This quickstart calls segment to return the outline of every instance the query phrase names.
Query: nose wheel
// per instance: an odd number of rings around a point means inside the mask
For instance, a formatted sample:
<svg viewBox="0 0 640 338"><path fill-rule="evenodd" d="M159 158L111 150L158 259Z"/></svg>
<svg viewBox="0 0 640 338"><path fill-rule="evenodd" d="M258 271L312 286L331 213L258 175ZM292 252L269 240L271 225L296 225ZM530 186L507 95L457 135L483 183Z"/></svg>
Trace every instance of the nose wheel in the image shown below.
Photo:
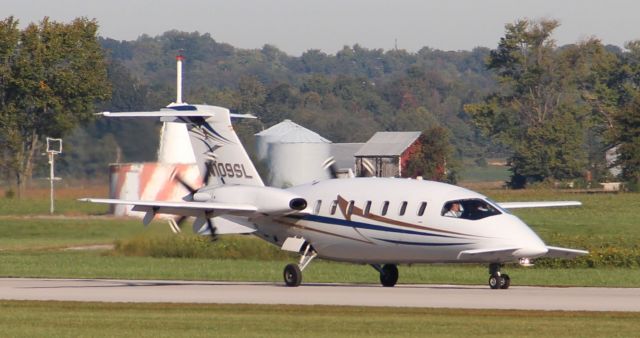
<svg viewBox="0 0 640 338"><path fill-rule="evenodd" d="M283 272L283 276L284 280L286 286L291 287L296 287L300 285L302 280L302 272L311 261L317 256L317 252L313 249L311 245L306 245L301 257L299 264L288 264L285 268Z"/></svg>
<svg viewBox="0 0 640 338"><path fill-rule="evenodd" d="M286 286L292 287L296 287L300 285L302 280L302 273L300 269L297 264L288 264L285 268L283 273Z"/></svg>
<svg viewBox="0 0 640 338"><path fill-rule="evenodd" d="M489 267L490 279L489 277L488 283L491 289L508 289L510 285L511 281L509 275L500 273L501 264L497 263L492 263Z"/></svg>

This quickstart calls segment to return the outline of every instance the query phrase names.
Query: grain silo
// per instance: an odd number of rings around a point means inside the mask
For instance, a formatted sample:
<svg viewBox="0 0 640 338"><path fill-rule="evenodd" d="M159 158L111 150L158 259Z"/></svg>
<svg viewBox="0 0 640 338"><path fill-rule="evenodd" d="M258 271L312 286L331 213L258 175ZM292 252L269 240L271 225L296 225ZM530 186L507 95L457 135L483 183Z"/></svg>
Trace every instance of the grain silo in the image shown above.
<svg viewBox="0 0 640 338"><path fill-rule="evenodd" d="M289 120L284 121L256 134L258 154L259 159L265 162L269 169L269 177L265 177L268 185L276 187L287 187L329 178L329 172L323 167L323 163L330 157L330 141L322 137L318 134Z"/></svg>

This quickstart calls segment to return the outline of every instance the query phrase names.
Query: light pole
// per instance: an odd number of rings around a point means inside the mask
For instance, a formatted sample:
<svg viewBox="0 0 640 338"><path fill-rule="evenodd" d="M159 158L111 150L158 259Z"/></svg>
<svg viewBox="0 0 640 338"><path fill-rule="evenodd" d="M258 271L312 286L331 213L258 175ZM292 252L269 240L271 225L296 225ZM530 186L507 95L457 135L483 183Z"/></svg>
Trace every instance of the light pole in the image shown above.
<svg viewBox="0 0 640 338"><path fill-rule="evenodd" d="M54 174L55 162L55 155L62 153L62 139L46 137L46 151L48 155L50 168L50 178L49 176L50 184L50 214L54 214L54 180L61 180L60 178L56 178Z"/></svg>

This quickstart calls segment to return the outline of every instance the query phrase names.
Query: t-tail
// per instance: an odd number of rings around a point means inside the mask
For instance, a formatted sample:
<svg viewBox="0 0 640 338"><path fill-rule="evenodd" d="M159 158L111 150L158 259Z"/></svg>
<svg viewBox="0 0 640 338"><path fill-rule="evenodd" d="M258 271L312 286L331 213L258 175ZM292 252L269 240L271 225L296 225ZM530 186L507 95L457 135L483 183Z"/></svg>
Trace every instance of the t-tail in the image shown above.
<svg viewBox="0 0 640 338"><path fill-rule="evenodd" d="M162 122L171 122L184 123L188 131L192 150L195 156L201 174L210 176L205 181L220 184L259 186L264 186L263 182L233 128L230 118L256 118L250 115L231 114L227 108L207 105L185 105L171 105L159 111L141 112L126 112L118 113L104 112L100 115L111 117L160 117Z"/></svg>

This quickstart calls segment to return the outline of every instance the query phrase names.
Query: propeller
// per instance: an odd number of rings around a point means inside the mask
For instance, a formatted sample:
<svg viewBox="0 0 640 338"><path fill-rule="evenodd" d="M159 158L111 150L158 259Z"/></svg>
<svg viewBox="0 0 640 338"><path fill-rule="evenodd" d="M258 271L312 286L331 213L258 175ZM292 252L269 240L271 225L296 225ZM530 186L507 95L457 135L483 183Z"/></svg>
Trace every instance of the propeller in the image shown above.
<svg viewBox="0 0 640 338"><path fill-rule="evenodd" d="M183 197L183 200L188 201L194 201L194 196L198 199L196 195L200 189L195 188L188 182L184 179L180 173L174 170L172 177L186 189L189 193L187 196ZM211 236L211 240L214 241L217 239L216 233L216 229L213 223L212 219L213 215L211 211L207 211L204 216L205 216L207 228ZM205 166L205 172L203 178L203 187L208 186L211 175L212 167L213 164L212 161L208 161ZM184 223L190 216L181 216L173 221L176 223L178 232L182 227Z"/></svg>
<svg viewBox="0 0 640 338"><path fill-rule="evenodd" d="M333 179L338 178L338 169L334 157L332 156L323 162L322 167L323 169L328 171L331 178Z"/></svg>

